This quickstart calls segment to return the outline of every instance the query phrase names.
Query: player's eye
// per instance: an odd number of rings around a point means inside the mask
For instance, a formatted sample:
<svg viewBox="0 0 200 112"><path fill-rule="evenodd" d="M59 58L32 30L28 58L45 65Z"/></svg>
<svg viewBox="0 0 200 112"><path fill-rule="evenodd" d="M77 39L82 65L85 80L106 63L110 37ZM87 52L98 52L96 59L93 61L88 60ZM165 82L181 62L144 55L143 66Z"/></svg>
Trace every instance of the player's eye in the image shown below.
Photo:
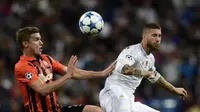
<svg viewBox="0 0 200 112"><path fill-rule="evenodd" d="M161 34L152 34L152 37L161 37Z"/></svg>
<svg viewBox="0 0 200 112"><path fill-rule="evenodd" d="M40 38L36 38L33 40L38 41L40 40Z"/></svg>
<svg viewBox="0 0 200 112"><path fill-rule="evenodd" d="M157 37L157 34L152 34L153 37Z"/></svg>

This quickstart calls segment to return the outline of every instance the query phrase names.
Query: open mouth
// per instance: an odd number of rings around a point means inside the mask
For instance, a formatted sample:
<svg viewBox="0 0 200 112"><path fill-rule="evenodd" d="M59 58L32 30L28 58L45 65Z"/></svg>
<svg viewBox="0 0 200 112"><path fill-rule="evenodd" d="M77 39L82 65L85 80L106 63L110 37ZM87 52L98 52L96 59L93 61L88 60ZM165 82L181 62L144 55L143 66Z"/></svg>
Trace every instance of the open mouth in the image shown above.
<svg viewBox="0 0 200 112"><path fill-rule="evenodd" d="M42 47L39 48L40 50L41 53L43 51L42 48Z"/></svg>

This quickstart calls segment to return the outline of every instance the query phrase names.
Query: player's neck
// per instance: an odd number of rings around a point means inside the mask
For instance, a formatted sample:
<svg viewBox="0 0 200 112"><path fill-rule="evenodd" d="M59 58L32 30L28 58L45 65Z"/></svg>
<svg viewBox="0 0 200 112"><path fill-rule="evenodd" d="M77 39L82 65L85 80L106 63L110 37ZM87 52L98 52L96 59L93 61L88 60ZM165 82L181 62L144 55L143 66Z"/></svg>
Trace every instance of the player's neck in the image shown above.
<svg viewBox="0 0 200 112"><path fill-rule="evenodd" d="M148 45L144 43L146 42L142 41L141 44L144 50L147 54L150 54L151 52L150 48L147 46Z"/></svg>
<svg viewBox="0 0 200 112"><path fill-rule="evenodd" d="M36 56L31 52L27 49L28 50L23 50L23 56L32 57L30 58L35 58L36 60Z"/></svg>

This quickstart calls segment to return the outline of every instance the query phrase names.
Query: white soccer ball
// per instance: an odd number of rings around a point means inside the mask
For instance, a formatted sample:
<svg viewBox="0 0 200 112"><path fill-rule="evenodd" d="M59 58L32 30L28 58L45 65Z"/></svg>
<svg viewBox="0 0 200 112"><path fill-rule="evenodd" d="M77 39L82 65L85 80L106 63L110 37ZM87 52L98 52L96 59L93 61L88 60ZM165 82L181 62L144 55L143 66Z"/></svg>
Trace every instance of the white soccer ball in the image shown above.
<svg viewBox="0 0 200 112"><path fill-rule="evenodd" d="M92 11L89 11L85 13L80 17L79 22L79 27L82 33L86 34L90 36L95 36L99 34L104 26L104 22L102 17L101 16L101 15L96 12Z"/></svg>

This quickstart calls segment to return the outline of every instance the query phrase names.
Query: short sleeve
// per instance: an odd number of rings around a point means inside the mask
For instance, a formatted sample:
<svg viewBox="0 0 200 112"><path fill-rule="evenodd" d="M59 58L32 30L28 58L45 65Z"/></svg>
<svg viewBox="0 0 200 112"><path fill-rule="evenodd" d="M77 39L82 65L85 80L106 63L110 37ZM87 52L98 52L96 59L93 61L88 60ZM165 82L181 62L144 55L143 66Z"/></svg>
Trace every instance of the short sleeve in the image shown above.
<svg viewBox="0 0 200 112"><path fill-rule="evenodd" d="M122 69L124 65L128 64L128 65L132 66L135 62L135 58L130 54L121 54L123 55L119 55L119 57L118 57L115 69L117 72L121 72Z"/></svg>
<svg viewBox="0 0 200 112"><path fill-rule="evenodd" d="M53 73L60 73L64 70L65 66L52 58L49 56L50 60L51 60L52 64Z"/></svg>
<svg viewBox="0 0 200 112"><path fill-rule="evenodd" d="M37 74L36 70L33 66L26 64L28 65L25 65L21 66L23 65L17 66L19 65L15 66L15 76L17 81L27 83L29 85L30 85L34 82L38 80L39 80L39 78Z"/></svg>
<svg viewBox="0 0 200 112"><path fill-rule="evenodd" d="M160 77L161 76L160 73L157 72L155 66L154 66L148 71L153 71L155 74L156 75L154 79L147 78L151 83L155 83Z"/></svg>

